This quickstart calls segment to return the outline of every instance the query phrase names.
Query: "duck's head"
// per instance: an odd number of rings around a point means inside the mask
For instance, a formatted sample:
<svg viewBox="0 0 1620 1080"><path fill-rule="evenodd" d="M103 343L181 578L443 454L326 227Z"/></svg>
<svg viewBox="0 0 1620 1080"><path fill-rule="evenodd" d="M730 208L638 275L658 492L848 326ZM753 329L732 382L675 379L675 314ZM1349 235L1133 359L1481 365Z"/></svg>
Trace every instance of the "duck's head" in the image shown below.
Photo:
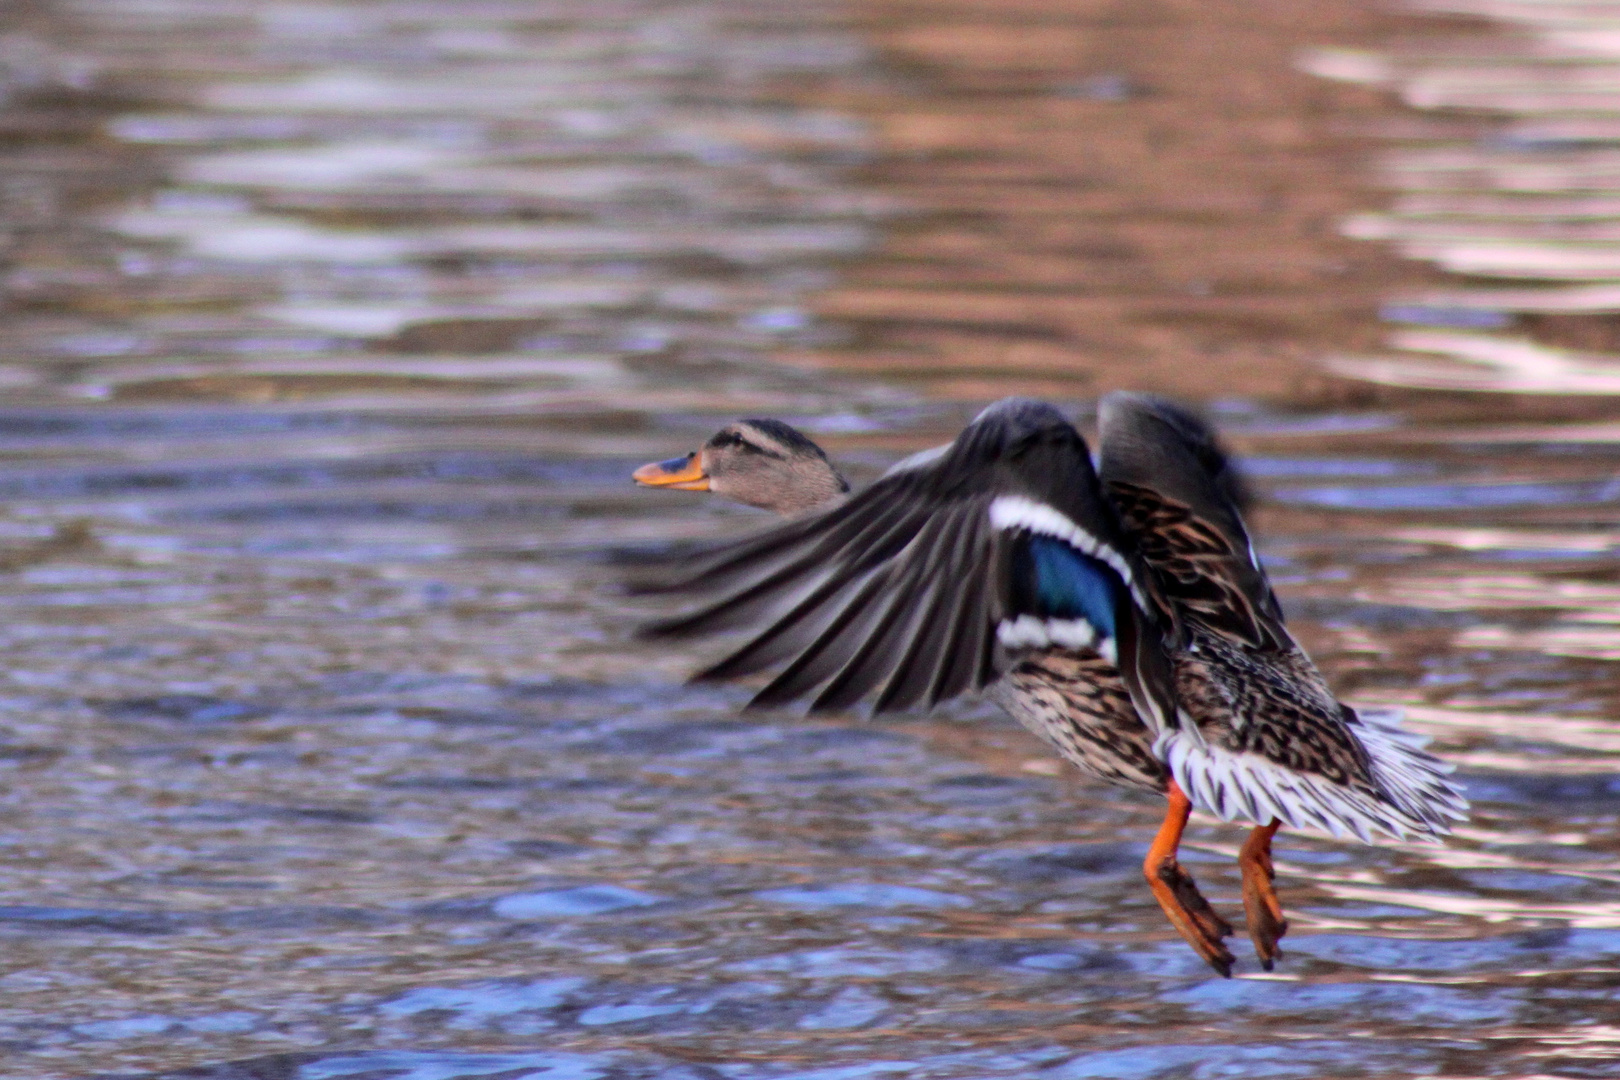
<svg viewBox="0 0 1620 1080"><path fill-rule="evenodd" d="M709 491L727 499L790 517L831 506L846 495L850 487L819 446L790 425L774 419L746 419L726 425L695 452L685 456L645 465L634 472L633 479L641 485L692 491Z"/></svg>

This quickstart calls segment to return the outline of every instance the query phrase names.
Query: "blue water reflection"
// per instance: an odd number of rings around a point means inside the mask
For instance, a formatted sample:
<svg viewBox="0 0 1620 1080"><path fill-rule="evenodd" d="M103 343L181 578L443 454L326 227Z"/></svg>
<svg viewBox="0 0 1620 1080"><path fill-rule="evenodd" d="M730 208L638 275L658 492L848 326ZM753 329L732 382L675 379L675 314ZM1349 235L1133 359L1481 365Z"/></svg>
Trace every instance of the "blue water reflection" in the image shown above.
<svg viewBox="0 0 1620 1080"><path fill-rule="evenodd" d="M501 898L492 905L493 912L504 918L517 919L540 918L551 916L593 915L655 905L664 902L664 898L616 886L596 885L568 889L516 894Z"/></svg>
<svg viewBox="0 0 1620 1080"><path fill-rule="evenodd" d="M1293 924L1276 972L1263 973L1238 934L1238 980L1220 981L1167 926L1140 875L1162 802L1084 783L984 701L883 720L743 711L749 688L683 685L709 652L636 641L630 629L661 605L622 586L651 557L757 528L761 516L683 493L634 490L630 468L699 445L724 417L778 414L816 434L857 484L950 435L989 397L1017 389L1056 398L1084 424L1105 385L1180 377L1128 343L1221 359L1273 336L1268 360L1300 353L1313 288L1353 298L1307 247L1275 260L1219 240L1271 208L1184 197L1162 154L1095 150L1089 135L1226 99L1158 80L1181 19L1205 9L871 8L748 0L655 3L48 1L0 14L0 231L6 239L0 392L0 847L0 1072L31 1077L168 1077L174 1080L786 1080L1614 1075L1620 868L1620 681L1615 680L1620 491L1603 402L1539 402L1534 416L1401 395L1342 409L1317 388L1214 403L1260 488L1256 530L1298 635L1357 706L1401 708L1462 771L1477 817L1444 849L1282 834L1278 883ZM1195 819L1183 854L1215 906L1239 921L1238 828ZM1184 226L1238 276L1217 282L1145 251ZM1030 142L1077 147L1072 171L1015 179ZM1105 172L1154 180L1111 209ZM953 202L968 186L992 192L990 216ZM1443 305L1385 315L1456 323ZM997 215L1028 205L1029 242ZM1108 59L1124 34L1140 72ZM930 186L947 165L962 188Z"/></svg>

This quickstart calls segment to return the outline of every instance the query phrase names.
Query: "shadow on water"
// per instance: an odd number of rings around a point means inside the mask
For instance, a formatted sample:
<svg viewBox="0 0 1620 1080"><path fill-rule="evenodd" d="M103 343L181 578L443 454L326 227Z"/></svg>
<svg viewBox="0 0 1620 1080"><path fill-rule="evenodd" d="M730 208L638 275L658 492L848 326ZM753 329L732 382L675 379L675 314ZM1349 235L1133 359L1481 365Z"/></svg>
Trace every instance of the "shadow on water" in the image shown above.
<svg viewBox="0 0 1620 1080"><path fill-rule="evenodd" d="M1441 275L1332 229L1382 198L1361 175L1369 125L1388 135L1413 114L1387 95L1292 68L1296 50L1445 28L1476 40L1495 31L1355 5L821 4L58 2L7 11L0 39L0 222L5 228L0 424L0 815L0 1043L8 1074L256 1080L1067 1078L1620 1075L1620 785L1616 785L1620 526L1610 413L1604 399L1452 397L1328 373L1320 358L1382 341L1388 319L1440 318L1397 296ZM1077 783L988 705L887 722L739 713L743 691L679 686L701 657L628 640L649 606L617 583L643 553L757 527L755 513L628 485L630 467L693 446L725 417L770 414L804 424L858 481L953 432L983 399L1022 388L1075 405L1114 385L1153 386L1208 400L1260 487L1263 552L1303 639L1358 705L1399 707L1460 768L1478 812L1447 847L1350 845L1285 833L1277 865L1293 924L1278 971L1218 981L1163 924L1138 871L1158 811L1151 801ZM1237 910L1236 830L1196 823L1186 855L1219 907Z"/></svg>

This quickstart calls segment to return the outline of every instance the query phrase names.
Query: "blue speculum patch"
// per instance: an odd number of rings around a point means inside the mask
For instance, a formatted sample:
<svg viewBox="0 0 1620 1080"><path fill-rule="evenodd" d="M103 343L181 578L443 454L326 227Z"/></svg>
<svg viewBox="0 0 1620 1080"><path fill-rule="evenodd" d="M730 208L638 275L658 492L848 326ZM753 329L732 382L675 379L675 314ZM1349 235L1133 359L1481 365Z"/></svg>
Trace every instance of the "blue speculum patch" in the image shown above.
<svg viewBox="0 0 1620 1080"><path fill-rule="evenodd" d="M1116 572L1105 564L1075 549L1064 541L1049 537L1034 535L1029 537L1016 567L1016 573L1030 589L1035 614L1051 618L1084 619L1106 637L1114 637L1116 603L1123 586Z"/></svg>

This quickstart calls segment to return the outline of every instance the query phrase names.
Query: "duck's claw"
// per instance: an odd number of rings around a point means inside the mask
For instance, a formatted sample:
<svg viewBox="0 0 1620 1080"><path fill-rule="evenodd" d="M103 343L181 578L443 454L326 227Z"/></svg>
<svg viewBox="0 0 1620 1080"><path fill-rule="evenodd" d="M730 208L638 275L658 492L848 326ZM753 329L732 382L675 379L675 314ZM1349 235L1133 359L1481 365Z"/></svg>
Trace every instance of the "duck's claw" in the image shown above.
<svg viewBox="0 0 1620 1080"><path fill-rule="evenodd" d="M1177 861L1176 850L1191 809L1191 802L1173 779L1166 790L1169 803L1166 818L1149 850L1143 869L1155 897L1172 925L1212 968L1224 977L1230 977L1234 957L1222 940L1233 933L1233 928L1215 912L1199 891L1193 878Z"/></svg>
<svg viewBox="0 0 1620 1080"><path fill-rule="evenodd" d="M1248 931L1258 957L1265 970L1270 971L1283 954L1277 942L1287 933L1288 925L1274 888L1274 870L1270 849L1271 840L1281 823L1274 820L1270 825L1256 827L1240 851L1239 862L1242 878L1242 891Z"/></svg>
<svg viewBox="0 0 1620 1080"><path fill-rule="evenodd" d="M1194 879L1173 857L1161 863L1150 872L1149 880L1155 896L1172 925L1212 968L1224 977L1230 977L1235 958L1222 940L1233 934L1233 927L1214 910L1198 889Z"/></svg>

